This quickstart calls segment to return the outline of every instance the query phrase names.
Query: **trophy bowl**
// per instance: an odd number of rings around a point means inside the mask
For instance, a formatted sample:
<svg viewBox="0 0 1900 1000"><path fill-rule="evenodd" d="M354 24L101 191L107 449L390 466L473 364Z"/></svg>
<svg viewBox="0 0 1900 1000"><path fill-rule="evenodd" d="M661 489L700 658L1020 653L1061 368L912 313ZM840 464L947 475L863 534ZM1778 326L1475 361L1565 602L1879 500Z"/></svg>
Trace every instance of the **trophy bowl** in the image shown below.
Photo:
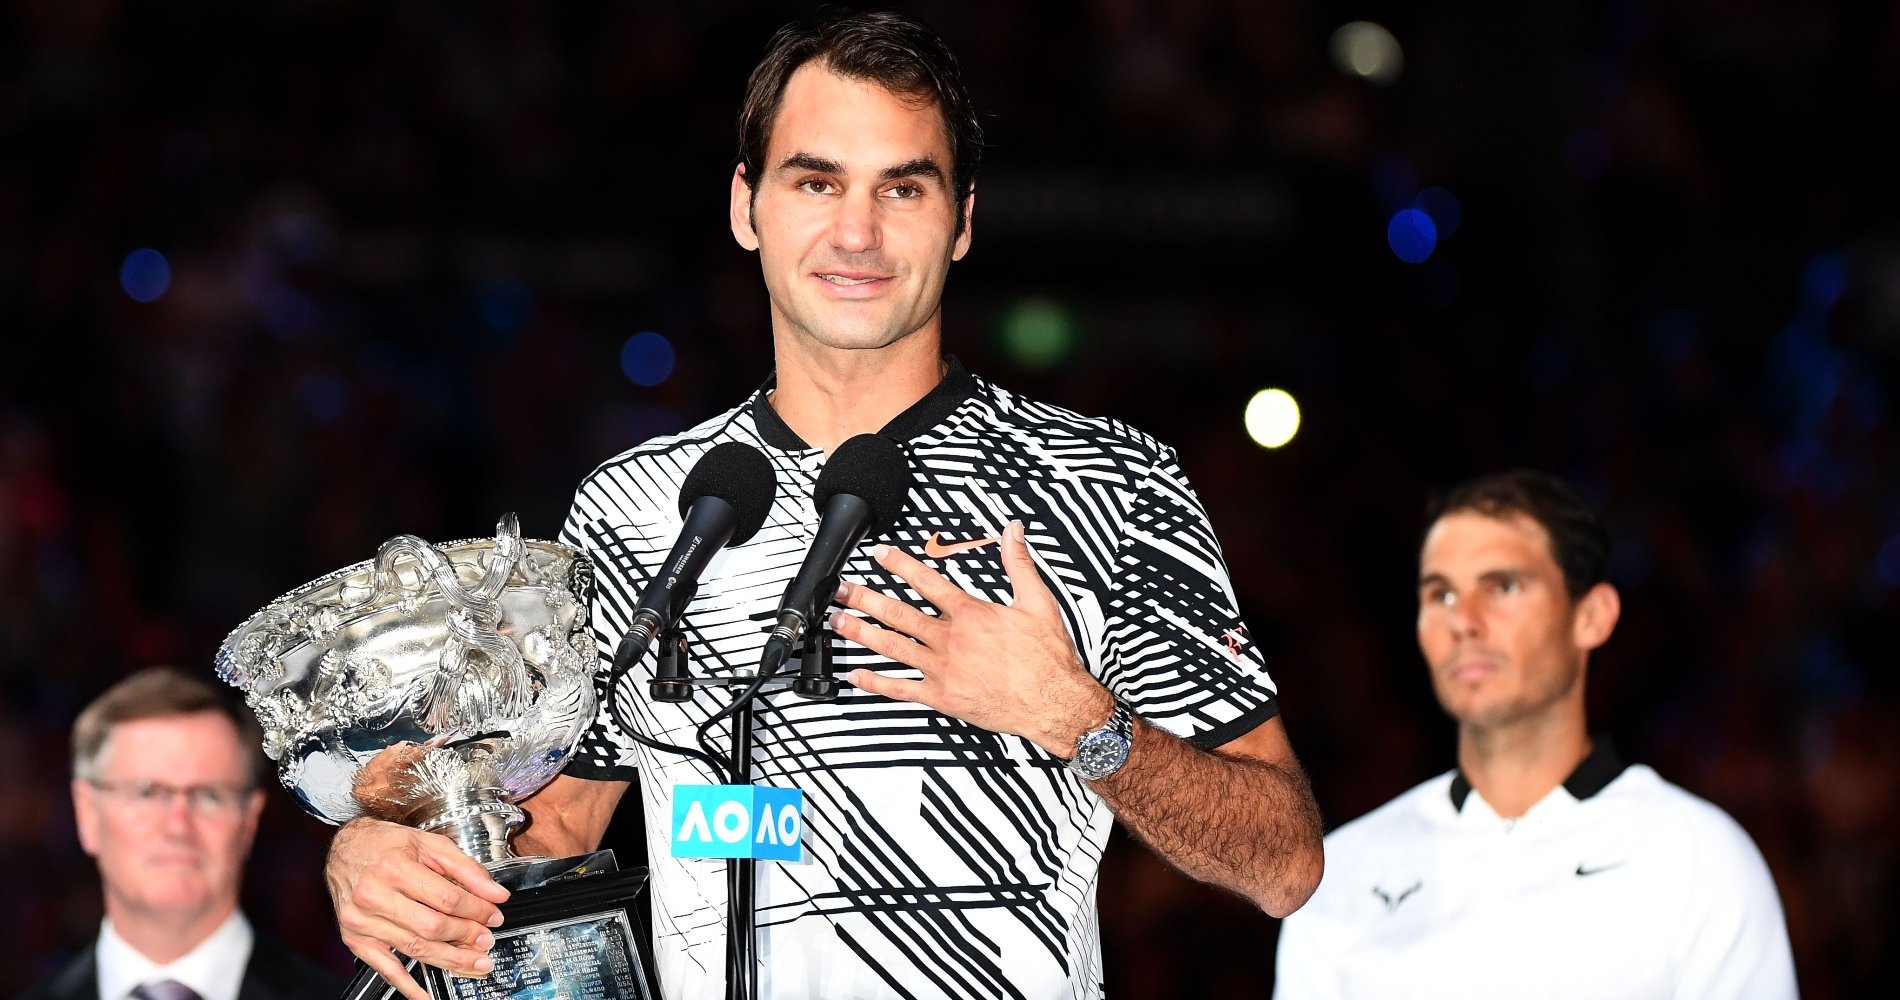
<svg viewBox="0 0 1900 1000"><path fill-rule="evenodd" d="M595 646L587 631L594 582L588 559L568 546L522 538L511 513L497 525L496 537L436 544L403 534L383 543L375 558L325 575L274 600L229 634L216 654L219 678L242 690L264 733L264 752L277 766L279 779L306 811L334 825L365 815L447 835L491 869L517 864L506 839L525 819L518 803L554 779L595 717Z"/></svg>

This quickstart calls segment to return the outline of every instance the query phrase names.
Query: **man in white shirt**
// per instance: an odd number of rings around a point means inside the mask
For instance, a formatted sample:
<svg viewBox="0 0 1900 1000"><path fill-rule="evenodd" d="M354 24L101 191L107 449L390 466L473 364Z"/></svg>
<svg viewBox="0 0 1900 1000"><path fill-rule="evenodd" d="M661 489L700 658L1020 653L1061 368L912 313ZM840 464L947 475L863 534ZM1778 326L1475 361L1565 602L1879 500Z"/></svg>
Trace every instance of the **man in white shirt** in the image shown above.
<svg viewBox="0 0 1900 1000"><path fill-rule="evenodd" d="M1439 702L1458 725L1458 765L1326 837L1327 870L1315 897L1282 925L1275 996L1283 1000L1358 997L1790 998L1797 994L1790 948L1775 885L1748 834L1720 809L1663 780L1649 767L1625 764L1586 728L1584 691L1589 655L1609 638L1621 613L1618 593L1606 580L1610 535L1564 482L1539 472L1513 472L1465 484L1440 502L1420 555L1418 636Z"/></svg>
<svg viewBox="0 0 1900 1000"><path fill-rule="evenodd" d="M209 683L168 668L152 668L126 678L81 712L73 730L73 793L76 825L83 848L98 862L105 914L97 941L57 973L22 996L30 1000L334 1000L344 988L339 976L255 935L238 905L242 873L264 802L257 728Z"/></svg>

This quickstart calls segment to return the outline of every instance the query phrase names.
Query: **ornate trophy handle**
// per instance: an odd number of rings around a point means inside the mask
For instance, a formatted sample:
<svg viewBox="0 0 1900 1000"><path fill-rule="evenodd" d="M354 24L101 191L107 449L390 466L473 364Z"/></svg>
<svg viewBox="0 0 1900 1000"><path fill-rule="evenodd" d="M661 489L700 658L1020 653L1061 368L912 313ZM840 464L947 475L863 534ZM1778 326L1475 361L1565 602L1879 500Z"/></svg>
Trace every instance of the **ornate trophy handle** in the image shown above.
<svg viewBox="0 0 1900 1000"><path fill-rule="evenodd" d="M592 574L584 553L555 542L523 539L514 515L502 516L494 538L429 544L413 536L397 536L378 548L375 558L332 572L276 599L232 632L218 650L219 675L241 689L261 722L266 753L278 764L278 778L307 811L333 824L367 814L450 835L465 852L494 867L512 864L506 837L524 818L518 802L545 786L564 767L596 712L593 670L599 655L588 629Z"/></svg>
<svg viewBox="0 0 1900 1000"><path fill-rule="evenodd" d="M535 686L516 646L498 632L502 609L497 600L521 556L522 545L517 517L509 512L498 522L494 550L480 582L472 591L463 587L451 562L427 542L413 535L394 536L377 549L372 587L352 608L367 606L387 595L401 593L405 601L418 601L430 582L457 609L448 620L448 635L439 658L439 669L416 685L410 696L419 723L432 734L451 733L493 718L520 716L532 702ZM401 560L412 560L422 568L422 578L411 587L396 570Z"/></svg>

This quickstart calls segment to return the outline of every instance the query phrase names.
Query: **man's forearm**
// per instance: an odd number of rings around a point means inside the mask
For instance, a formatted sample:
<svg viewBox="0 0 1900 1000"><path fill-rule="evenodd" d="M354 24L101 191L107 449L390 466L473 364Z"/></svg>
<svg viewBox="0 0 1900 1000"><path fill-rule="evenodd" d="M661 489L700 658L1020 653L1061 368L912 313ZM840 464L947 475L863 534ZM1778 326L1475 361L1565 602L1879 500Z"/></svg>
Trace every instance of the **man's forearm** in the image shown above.
<svg viewBox="0 0 1900 1000"><path fill-rule="evenodd" d="M521 831L512 841L512 848L518 856L527 857L537 856L562 858L586 854L596 849L598 840L587 836L584 832L566 827L537 818L532 826Z"/></svg>
<svg viewBox="0 0 1900 1000"><path fill-rule="evenodd" d="M1284 763L1202 749L1138 720L1128 761L1118 773L1091 785L1138 838L1188 875L1244 895L1270 914L1280 918L1301 906L1317 887L1323 866L1321 821L1305 775L1288 754Z"/></svg>
<svg viewBox="0 0 1900 1000"><path fill-rule="evenodd" d="M562 774L538 793L521 803L531 822L513 839L516 854L567 857L587 853L597 849L627 784L623 782L586 780Z"/></svg>

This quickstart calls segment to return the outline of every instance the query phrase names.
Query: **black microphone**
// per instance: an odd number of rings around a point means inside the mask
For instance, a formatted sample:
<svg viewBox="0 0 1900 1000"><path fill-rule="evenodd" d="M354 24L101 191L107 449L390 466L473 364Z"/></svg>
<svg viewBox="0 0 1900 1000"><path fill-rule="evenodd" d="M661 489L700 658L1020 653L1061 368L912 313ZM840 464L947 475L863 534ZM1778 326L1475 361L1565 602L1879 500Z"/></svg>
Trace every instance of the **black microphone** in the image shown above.
<svg viewBox="0 0 1900 1000"><path fill-rule="evenodd" d="M747 541L760 529L769 511L776 491L776 478L769 459L757 448L741 442L722 442L702 456L683 482L678 503L684 523L676 542L640 600L628 631L616 648L613 660L613 678L615 682L646 652L654 636L669 625L696 588L705 566L719 549Z"/></svg>
<svg viewBox="0 0 1900 1000"><path fill-rule="evenodd" d="M896 522L915 480L904 452L894 440L874 434L862 434L844 441L830 456L815 485L813 502L820 515L819 529L801 567L784 592L761 662L760 674L769 676L782 665L800 639L830 603L837 588L839 573L846 559L866 537L883 532Z"/></svg>

